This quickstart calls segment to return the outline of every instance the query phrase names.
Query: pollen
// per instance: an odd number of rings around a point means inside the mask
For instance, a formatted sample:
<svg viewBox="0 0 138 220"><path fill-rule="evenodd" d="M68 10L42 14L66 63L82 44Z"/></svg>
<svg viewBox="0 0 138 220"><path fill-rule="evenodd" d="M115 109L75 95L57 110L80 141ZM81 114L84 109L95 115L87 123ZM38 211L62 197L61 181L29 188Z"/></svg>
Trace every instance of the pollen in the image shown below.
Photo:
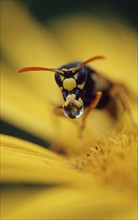
<svg viewBox="0 0 138 220"><path fill-rule="evenodd" d="M63 85L64 89L68 90L69 91L73 90L76 86L76 82L74 78L68 78L63 81Z"/></svg>

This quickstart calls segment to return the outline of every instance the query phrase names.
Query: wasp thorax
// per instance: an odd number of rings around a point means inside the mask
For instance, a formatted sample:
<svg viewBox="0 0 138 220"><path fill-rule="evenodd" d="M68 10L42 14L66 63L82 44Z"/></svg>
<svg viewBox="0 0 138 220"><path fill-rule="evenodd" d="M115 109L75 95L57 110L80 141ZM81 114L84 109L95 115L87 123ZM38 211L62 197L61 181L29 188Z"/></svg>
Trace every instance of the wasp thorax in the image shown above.
<svg viewBox="0 0 138 220"><path fill-rule="evenodd" d="M80 97L77 101L76 98L77 97L73 94L70 95L69 94L64 105L63 106L63 111L65 116L73 119L78 118L83 114L84 108L83 103Z"/></svg>

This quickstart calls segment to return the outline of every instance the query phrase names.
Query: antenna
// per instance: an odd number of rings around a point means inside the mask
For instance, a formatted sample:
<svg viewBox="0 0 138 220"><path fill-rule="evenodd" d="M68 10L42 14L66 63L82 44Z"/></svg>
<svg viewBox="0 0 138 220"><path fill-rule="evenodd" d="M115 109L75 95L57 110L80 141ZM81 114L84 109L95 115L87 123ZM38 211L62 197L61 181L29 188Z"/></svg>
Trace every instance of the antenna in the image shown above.
<svg viewBox="0 0 138 220"><path fill-rule="evenodd" d="M102 56L96 56L94 57L93 57L85 61L73 69L72 71L74 74L77 70L86 65L86 64L98 59L103 59L106 57Z"/></svg>
<svg viewBox="0 0 138 220"><path fill-rule="evenodd" d="M57 72L61 74L63 74L65 73L61 70L56 69L52 68L40 67L26 67L21 69L17 72L20 73L31 71L46 71Z"/></svg>

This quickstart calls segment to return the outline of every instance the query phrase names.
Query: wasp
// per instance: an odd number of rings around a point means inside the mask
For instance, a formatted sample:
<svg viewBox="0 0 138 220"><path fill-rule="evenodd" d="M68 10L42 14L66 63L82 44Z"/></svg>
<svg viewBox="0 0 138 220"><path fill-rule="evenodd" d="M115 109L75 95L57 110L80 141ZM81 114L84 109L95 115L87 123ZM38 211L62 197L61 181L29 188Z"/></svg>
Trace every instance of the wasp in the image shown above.
<svg viewBox="0 0 138 220"><path fill-rule="evenodd" d="M56 83L60 89L63 97L64 102L63 105L56 106L56 108L61 109L66 117L73 119L77 119L83 115L81 129L85 128L85 123L88 116L90 112L94 109L107 109L110 114L113 118L117 118L117 108L115 102L117 96L120 100L123 107L128 113L132 120L133 119L127 99L127 92L125 87L121 84L115 83L111 81L97 72L97 71L88 65L87 64L96 60L105 58L102 56L95 56L83 62L73 62L62 66L56 69L55 68L39 67L26 67L19 70L20 73L24 72L33 71L51 71L55 73L55 79Z"/></svg>

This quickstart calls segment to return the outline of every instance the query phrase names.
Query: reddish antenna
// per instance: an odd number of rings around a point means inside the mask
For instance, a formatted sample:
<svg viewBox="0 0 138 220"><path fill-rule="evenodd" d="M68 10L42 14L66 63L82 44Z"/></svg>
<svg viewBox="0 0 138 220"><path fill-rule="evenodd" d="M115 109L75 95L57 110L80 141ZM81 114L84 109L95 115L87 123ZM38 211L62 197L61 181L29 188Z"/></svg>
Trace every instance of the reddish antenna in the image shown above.
<svg viewBox="0 0 138 220"><path fill-rule="evenodd" d="M52 68L40 67L26 67L21 69L17 72L20 73L31 71L48 71L57 72L61 74L63 74L65 73L61 70L56 69Z"/></svg>
<svg viewBox="0 0 138 220"><path fill-rule="evenodd" d="M106 57L102 56L98 55L100 56L96 56L89 59L85 61L73 69L72 71L74 74L77 70L86 65L86 64L98 59L103 59Z"/></svg>
<svg viewBox="0 0 138 220"><path fill-rule="evenodd" d="M26 67L21 69L17 72L20 73L32 71L45 71L58 72L60 74L64 74L64 71L57 69L53 68L39 67ZM73 68L72 73L75 73L77 70L86 65L86 64L98 59L103 59L106 57L102 56L96 56L94 57L93 57L85 61L79 65L77 67Z"/></svg>

